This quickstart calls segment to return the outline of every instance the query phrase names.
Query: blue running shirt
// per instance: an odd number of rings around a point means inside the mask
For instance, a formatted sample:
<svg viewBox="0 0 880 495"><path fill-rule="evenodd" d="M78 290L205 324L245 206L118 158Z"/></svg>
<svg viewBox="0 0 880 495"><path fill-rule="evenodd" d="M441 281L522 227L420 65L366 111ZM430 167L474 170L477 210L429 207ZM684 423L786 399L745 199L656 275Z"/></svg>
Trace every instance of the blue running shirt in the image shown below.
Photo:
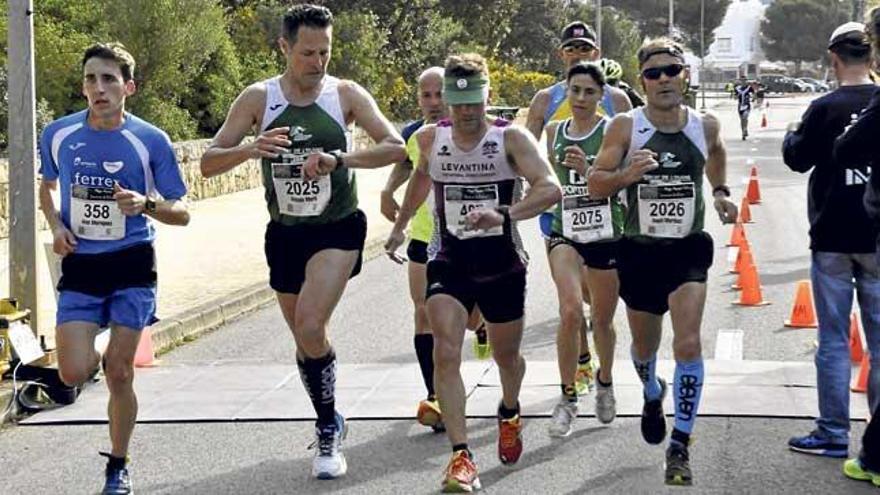
<svg viewBox="0 0 880 495"><path fill-rule="evenodd" d="M155 229L151 220L143 214L129 217L123 215L112 196L114 182L118 182L120 186L149 196L175 200L183 198L187 192L168 136L161 130L136 116L126 113L123 125L117 129L105 131L91 128L87 122L88 109L51 122L45 129L40 139L41 173L44 181L60 181L61 211L62 223L78 238L77 253L92 254L116 251L139 243L152 242L155 236Z"/></svg>

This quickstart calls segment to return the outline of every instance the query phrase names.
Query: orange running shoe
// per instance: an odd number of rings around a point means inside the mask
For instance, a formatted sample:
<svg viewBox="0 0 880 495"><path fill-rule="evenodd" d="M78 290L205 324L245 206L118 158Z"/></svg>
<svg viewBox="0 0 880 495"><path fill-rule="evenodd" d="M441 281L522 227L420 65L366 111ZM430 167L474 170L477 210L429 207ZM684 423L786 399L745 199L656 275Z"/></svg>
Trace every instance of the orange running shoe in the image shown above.
<svg viewBox="0 0 880 495"><path fill-rule="evenodd" d="M453 453L452 457L448 465L441 485L443 493L470 493L480 489L481 485L478 477L476 465L471 458L467 450L460 450Z"/></svg>
<svg viewBox="0 0 880 495"><path fill-rule="evenodd" d="M436 432L441 432L445 430L442 420L442 415L439 404L437 400L422 400L419 404L417 412L417 421L422 425L430 427Z"/></svg>
<svg viewBox="0 0 880 495"><path fill-rule="evenodd" d="M498 454L500 462L506 465L511 465L516 463L519 459L523 450L523 444L521 436L522 426L522 421L518 413L515 417L508 419L498 418L499 427Z"/></svg>

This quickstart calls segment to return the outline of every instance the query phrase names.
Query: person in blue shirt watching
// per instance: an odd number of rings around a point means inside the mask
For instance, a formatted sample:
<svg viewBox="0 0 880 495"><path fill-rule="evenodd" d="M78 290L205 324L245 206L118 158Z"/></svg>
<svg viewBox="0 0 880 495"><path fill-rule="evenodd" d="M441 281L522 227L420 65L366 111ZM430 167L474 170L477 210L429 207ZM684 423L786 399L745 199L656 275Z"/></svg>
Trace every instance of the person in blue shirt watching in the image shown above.
<svg viewBox="0 0 880 495"><path fill-rule="evenodd" d="M58 285L59 296L56 323L56 336L60 377L67 385L78 386L91 378L101 360L110 394L108 412L112 447L108 457L104 494L128 494L133 490L126 465L129 443L137 416L137 401L133 387L133 361L143 328L156 321L156 273L153 243L156 231L152 221L184 226L190 221L185 198L187 190L168 136L162 130L125 111L125 100L137 91L133 76L135 61L121 43L97 44L84 51L82 92L88 103L87 109L57 120L46 126L40 141L41 165L40 205L53 234L53 250L62 257L62 275ZM97 332L109 324L112 333L103 360L93 346ZM60 212L52 193L60 188Z"/></svg>

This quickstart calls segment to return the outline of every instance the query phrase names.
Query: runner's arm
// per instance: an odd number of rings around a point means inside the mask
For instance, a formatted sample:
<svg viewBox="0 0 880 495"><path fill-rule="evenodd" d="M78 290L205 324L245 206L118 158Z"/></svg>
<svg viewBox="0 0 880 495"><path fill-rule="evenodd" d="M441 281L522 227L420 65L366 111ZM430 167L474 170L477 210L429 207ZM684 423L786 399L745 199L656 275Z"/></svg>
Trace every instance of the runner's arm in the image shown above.
<svg viewBox="0 0 880 495"><path fill-rule="evenodd" d="M258 136L251 143L241 144L243 138L254 129L266 98L265 88L261 85L252 85L243 91L233 103L223 124L215 136L210 146L202 156L200 163L200 169L203 176L207 178L222 174L250 159L273 158L286 151L285 147L291 144L287 137L288 127L275 128Z"/></svg>
<svg viewBox="0 0 880 495"><path fill-rule="evenodd" d="M417 141L419 148L419 162L410 179L394 225L394 231L403 232L420 205L424 203L431 189L432 183L428 168L428 161L433 145L435 134L435 126L431 125L424 127L417 132L414 137Z"/></svg>
<svg viewBox="0 0 880 495"><path fill-rule="evenodd" d="M544 115L549 104L550 93L546 90L540 90L533 98L529 107L527 116L526 127L536 139L540 139L542 131L544 127Z"/></svg>
<svg viewBox="0 0 880 495"><path fill-rule="evenodd" d="M627 112L633 108L629 97L626 92L619 88L615 87L610 87L613 109L616 114Z"/></svg>
<svg viewBox="0 0 880 495"><path fill-rule="evenodd" d="M517 221L534 217L551 207L561 200L562 195L560 186L547 160L540 155L538 142L528 130L518 126L511 126L504 131L505 146L508 156L516 171L528 182L530 187L524 198L510 207L508 211L510 220Z"/></svg>
<svg viewBox="0 0 880 495"><path fill-rule="evenodd" d="M552 121L546 126L545 131L547 154L548 161L552 166L556 166L556 158L554 148L556 133L559 123L558 121Z"/></svg>
<svg viewBox="0 0 880 495"><path fill-rule="evenodd" d="M51 193L57 188L57 180L46 180L45 178L41 180L39 188L39 203L48 224L53 235L53 251L60 256L64 256L74 251L77 244L76 238L72 232L65 226L61 220L59 211L57 210Z"/></svg>
<svg viewBox="0 0 880 495"><path fill-rule="evenodd" d="M362 128L376 144L359 150L343 153L344 165L351 168L377 168L406 160L406 154L404 141L393 125L385 116L378 107L373 97L361 86L351 81L346 81L345 85L340 87L340 95L346 97L349 101L350 112L353 117L355 124Z"/></svg>
<svg viewBox="0 0 880 495"><path fill-rule="evenodd" d="M713 188L713 205L722 223L732 223L736 221L738 215L737 206L729 198L729 193L721 190L715 191L715 187L726 186L726 173L727 159L726 150L720 132L720 124L716 116L710 112L703 117L704 133L706 137L708 155L705 167L705 173L710 184Z"/></svg>
<svg viewBox="0 0 880 495"><path fill-rule="evenodd" d="M620 167L629 146L632 121L630 115L622 114L614 117L606 128L601 147L588 176L588 185L590 196L597 198L609 197L621 189L629 185Z"/></svg>

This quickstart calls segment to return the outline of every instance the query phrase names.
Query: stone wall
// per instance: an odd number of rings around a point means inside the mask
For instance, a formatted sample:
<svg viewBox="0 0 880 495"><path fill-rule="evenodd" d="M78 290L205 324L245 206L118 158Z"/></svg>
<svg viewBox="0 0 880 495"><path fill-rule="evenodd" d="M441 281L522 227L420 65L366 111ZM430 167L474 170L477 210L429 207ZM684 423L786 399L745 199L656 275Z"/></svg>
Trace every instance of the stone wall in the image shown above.
<svg viewBox="0 0 880 495"><path fill-rule="evenodd" d="M197 201L262 186L259 160L249 160L227 173L208 179L202 177L199 168L199 162L202 155L210 143L210 139L180 142L172 144L180 165L181 171L188 188L188 197L190 201ZM8 195L9 186L8 181L8 160L0 157L0 238L8 237L9 208ZM368 145L372 141L359 127L354 134L355 149ZM38 221L41 229L48 228L42 215L38 213ZM35 168L39 171L39 162Z"/></svg>

